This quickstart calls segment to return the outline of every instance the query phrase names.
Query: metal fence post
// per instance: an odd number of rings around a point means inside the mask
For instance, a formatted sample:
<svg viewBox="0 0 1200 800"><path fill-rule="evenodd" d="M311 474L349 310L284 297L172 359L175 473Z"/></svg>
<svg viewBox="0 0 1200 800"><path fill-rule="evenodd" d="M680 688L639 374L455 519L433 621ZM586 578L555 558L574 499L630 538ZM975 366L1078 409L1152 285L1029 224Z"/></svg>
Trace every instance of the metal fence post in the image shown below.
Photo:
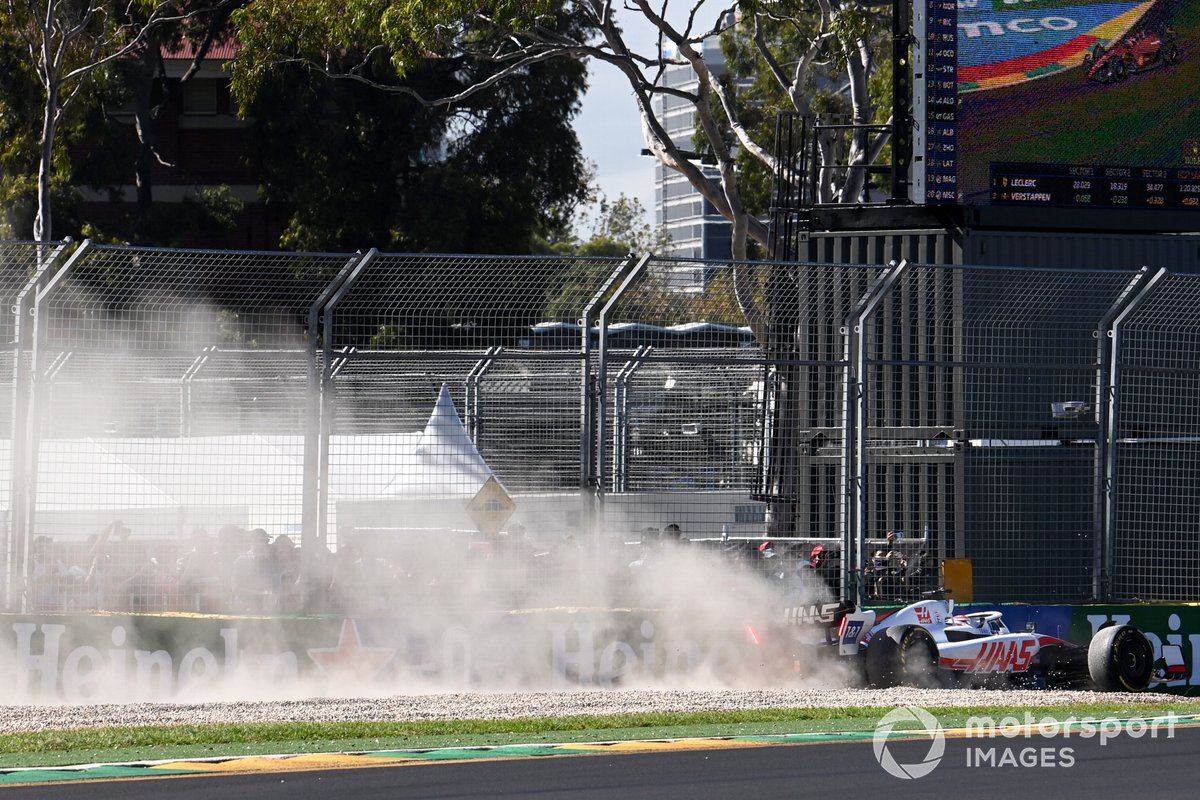
<svg viewBox="0 0 1200 800"><path fill-rule="evenodd" d="M1095 547L1093 590L1099 602L1109 598L1114 564L1114 544L1119 506L1119 493L1117 463L1120 416L1121 331L1124 324L1143 305L1169 273L1164 267L1151 273L1143 268L1124 291L1102 322L1099 351L1108 350L1107 371L1106 379L1097 392L1102 401L1098 407L1096 504L1100 518L1097 522L1098 534Z"/></svg>
<svg viewBox="0 0 1200 800"><path fill-rule="evenodd" d="M844 380L843 395L842 468L843 472L842 489L843 496L841 513L842 521L842 598L859 602L861 594L858 577L862 574L857 570L858 559L854 552L857 524L858 493L856 459L859 396L863 389L856 371L861 338L858 327L851 318L843 329L844 339Z"/></svg>
<svg viewBox="0 0 1200 800"><path fill-rule="evenodd" d="M865 566L865 548L868 493L867 422L867 360L864 328L884 297L910 266L905 259L898 264L892 262L876 279L852 311L845 328L845 371L843 437L844 500L843 517L843 598L861 602L861 588L859 579Z"/></svg>
<svg viewBox="0 0 1200 800"><path fill-rule="evenodd" d="M194 378L203 368L211 356L217 349L215 345L203 348L201 352L187 369L180 380L180 436L191 436L193 432L193 396L192 391Z"/></svg>
<svg viewBox="0 0 1200 800"><path fill-rule="evenodd" d="M316 564L316 549L326 546L326 514L329 490L327 476L330 400L327 396L332 365L332 307L365 266L378 251L373 249L365 255L356 255L349 260L310 306L308 314L308 385L304 443L301 551L304 575L312 575Z"/></svg>
<svg viewBox="0 0 1200 800"><path fill-rule="evenodd" d="M581 367L580 486L582 513L582 527L592 538L596 538L594 529L597 503L602 502L602 494L599 489L596 468L603 446L602 440L597 444L597 408L601 411L599 418L603 418L603 395L597 393L597 377L592 372L592 344L590 332L597 309L613 286L635 265L635 258L631 255L617 266L585 305L579 322L581 327Z"/></svg>
<svg viewBox="0 0 1200 800"><path fill-rule="evenodd" d="M607 376L608 346L607 337L610 313L632 284L637 280L652 257L652 253L645 253L625 276L621 283L604 305L599 315L597 395L599 399L600 412L598 416L596 457L595 488L598 498L603 498L606 477L604 447L608 432L606 407L607 403Z"/></svg>
<svg viewBox="0 0 1200 800"><path fill-rule="evenodd" d="M626 491L628 487L628 460L629 436L628 399L629 383L641 365L641 359L654 348L642 345L637 348L632 357L617 374L614 395L614 417L615 431L613 447L613 474L612 483L614 491Z"/></svg>
<svg viewBox="0 0 1200 800"><path fill-rule="evenodd" d="M34 288L33 307L33 323L26 408L20 445L22 452L18 460L15 451L19 443L14 438L14 458L12 466L15 480L21 480L20 493L13 493L13 531L22 583L21 611L29 611L30 548L35 529L38 470L38 451L42 425L42 410L45 405L42 391L45 384L43 377L48 321L46 304L62 281L92 248L91 239L85 239L61 268L51 275L44 273L31 282L30 288ZM26 308L27 297L18 304ZM39 279L47 275L49 279Z"/></svg>
<svg viewBox="0 0 1200 800"><path fill-rule="evenodd" d="M11 308L14 317L13 340L13 379L10 469L10 495L11 499L9 527L4 556L5 586L6 596L2 598L5 608L14 608L22 603L21 580L24 576L24 556L26 552L25 521L28 505L28 474L27 467L32 384L31 371L25 363L24 353L33 349L33 335L25 319L32 316L37 291L70 243L69 238L44 256L42 246L38 245L38 265L35 272L18 294Z"/></svg>
<svg viewBox="0 0 1200 800"><path fill-rule="evenodd" d="M484 357L477 362L468 373L464 381L464 403L465 423L471 441L478 445L480 431L479 386L486 372L492 367L504 348L499 346L491 346L485 352Z"/></svg>
<svg viewBox="0 0 1200 800"><path fill-rule="evenodd" d="M1099 602L1108 597L1108 565L1104 564L1105 544L1107 537L1107 504L1110 487L1108 474L1109 426L1112 399L1111 372L1113 321L1151 276L1149 270L1144 267L1135 274L1098 323L1096 333L1097 341L1095 407L1097 428L1095 457L1093 566L1092 581L1092 599Z"/></svg>

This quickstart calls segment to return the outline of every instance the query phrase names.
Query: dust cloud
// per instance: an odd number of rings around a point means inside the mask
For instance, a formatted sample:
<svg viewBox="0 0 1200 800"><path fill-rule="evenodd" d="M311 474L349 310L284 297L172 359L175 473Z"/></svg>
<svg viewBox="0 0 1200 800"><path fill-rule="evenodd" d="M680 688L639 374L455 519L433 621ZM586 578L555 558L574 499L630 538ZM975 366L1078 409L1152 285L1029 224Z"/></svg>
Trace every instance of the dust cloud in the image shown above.
<svg viewBox="0 0 1200 800"><path fill-rule="evenodd" d="M769 688L840 685L849 678L824 645L825 625L785 626L785 609L829 601L828 591L801 579L798 556L769 562L753 542L699 542L657 538L626 544L634 524L623 519L616 530L588 530L570 521L582 505L578 493L517 497L519 511L506 531L489 536L475 531L463 508L478 484L434 498L428 464L408 457L426 447L430 429L396 433L397 419L428 419L429 408L401 410L388 384L343 398L331 439L329 531L325 541L301 542L306 414L311 408L302 331L255 351L229 314L201 308L183 326L197 341L164 344L127 319L123 326L92 320L112 350L61 358L43 384L45 408L36 409L29 539L8 531L7 614L0 617L0 703L194 702L515 690Z"/></svg>
<svg viewBox="0 0 1200 800"><path fill-rule="evenodd" d="M0 697L2 703L54 702L83 703L151 701L187 702L273 700L458 692L559 691L586 689L772 689L844 686L853 676L831 653L827 624L785 625L785 609L831 603L829 592L790 565L766 563L753 543L655 542L599 547L588 539L547 542L518 530L489 537L459 531L351 538L295 583L297 613L267 613L275 601L268 596L257 614L186 615L167 610L149 614L100 612L10 617L1 624L12 649L0 655L11 681Z"/></svg>

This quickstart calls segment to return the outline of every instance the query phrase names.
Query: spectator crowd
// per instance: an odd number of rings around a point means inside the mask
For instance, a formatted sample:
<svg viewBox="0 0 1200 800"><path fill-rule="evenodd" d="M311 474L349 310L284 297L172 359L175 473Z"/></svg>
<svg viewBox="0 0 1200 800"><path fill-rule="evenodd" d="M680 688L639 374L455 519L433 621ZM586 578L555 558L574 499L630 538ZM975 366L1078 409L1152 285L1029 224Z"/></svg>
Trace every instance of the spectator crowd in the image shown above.
<svg viewBox="0 0 1200 800"><path fill-rule="evenodd" d="M291 536L226 524L214 534L198 527L187 537L135 538L119 519L84 540L56 540L40 535L31 542L29 575L26 587L27 610L43 612L199 613L253 615L338 614L387 614L397 609L459 603L469 593L476 603L499 610L576 603L582 570L612 570L617 604L646 597L643 584L658 579L681 561L680 553L708 554L739 572L752 571L781 586L801 584L839 594L842 569L839 550L785 539L688 540L677 524L643 528L637 541L612 554L611 564L596 564L574 535L564 535L550 544L531 538L519 523L497 536L467 535L355 538L340 542L335 550L319 544L307 554ZM914 599L932 577L926 555L890 532L860 577L865 596L875 603Z"/></svg>

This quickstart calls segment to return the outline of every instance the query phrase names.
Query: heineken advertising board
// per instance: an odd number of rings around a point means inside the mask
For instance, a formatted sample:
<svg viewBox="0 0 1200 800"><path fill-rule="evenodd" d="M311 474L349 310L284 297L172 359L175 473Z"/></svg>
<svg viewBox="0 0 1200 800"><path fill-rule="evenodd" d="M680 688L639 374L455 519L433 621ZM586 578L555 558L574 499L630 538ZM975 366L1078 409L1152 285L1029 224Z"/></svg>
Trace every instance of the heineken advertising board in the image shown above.
<svg viewBox="0 0 1200 800"><path fill-rule="evenodd" d="M785 688L793 664L766 663L780 653L749 640L744 624L706 632L651 610L556 609L536 612L480 614L459 624L427 624L383 618L315 618L287 619L130 615L0 615L0 704L64 701L72 702L195 701L451 691L671 686L695 681L762 686L770 680ZM1200 694L1200 605L994 606L974 603L963 610L1000 609L1011 630L1033 629L1083 644L1106 622L1131 623L1144 631L1157 652L1164 643L1181 645L1188 675L1161 690ZM823 662L815 661L808 668L821 669Z"/></svg>

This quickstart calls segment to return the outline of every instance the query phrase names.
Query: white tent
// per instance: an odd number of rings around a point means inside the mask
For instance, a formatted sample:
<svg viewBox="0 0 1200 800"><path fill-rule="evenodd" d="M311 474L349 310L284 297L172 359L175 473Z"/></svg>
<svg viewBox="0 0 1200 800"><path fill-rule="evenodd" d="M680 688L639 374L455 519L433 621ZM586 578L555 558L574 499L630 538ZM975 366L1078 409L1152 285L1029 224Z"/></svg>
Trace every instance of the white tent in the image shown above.
<svg viewBox="0 0 1200 800"><path fill-rule="evenodd" d="M414 447L400 450L395 477L381 493L386 496L413 495L474 495L493 473L470 438L455 408L447 386L443 384L430 419Z"/></svg>
<svg viewBox="0 0 1200 800"><path fill-rule="evenodd" d="M472 441L454 406L448 388L443 384L433 411L423 431L409 439L410 434L391 454L387 464L392 473L391 480L377 493L367 494L342 487L336 497L337 529L340 535L351 531L383 533L419 529L472 529L474 523L467 511L467 505L493 474ZM331 471L335 476L339 473L335 466Z"/></svg>
<svg viewBox="0 0 1200 800"><path fill-rule="evenodd" d="M49 524L56 514L73 522L93 517L102 523L119 511L126 518L135 510L145 511L147 520L177 519L180 525L202 524L219 509L227 509L222 521L264 527L273 532L298 532L302 505L304 440L302 436L252 434L231 436L49 439L40 442L37 511L41 522ZM461 497L444 510L457 513L492 475L457 413L448 388L444 384L423 432L338 435L330 437L329 482L331 501ZM11 442L0 442L0 456L11 454ZM7 479L0 496L7 496Z"/></svg>

